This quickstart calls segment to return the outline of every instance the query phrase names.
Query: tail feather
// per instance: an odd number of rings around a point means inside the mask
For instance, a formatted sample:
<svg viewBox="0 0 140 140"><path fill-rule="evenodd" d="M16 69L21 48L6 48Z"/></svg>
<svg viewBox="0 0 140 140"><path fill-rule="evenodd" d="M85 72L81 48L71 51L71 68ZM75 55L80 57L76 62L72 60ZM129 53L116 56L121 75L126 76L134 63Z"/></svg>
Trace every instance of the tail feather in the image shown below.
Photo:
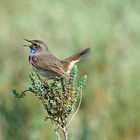
<svg viewBox="0 0 140 140"><path fill-rule="evenodd" d="M76 62L77 62L83 57L87 56L90 52L90 48L86 48L73 55L63 60L62 59L62 63L66 71L69 73L72 67L73 67Z"/></svg>
<svg viewBox="0 0 140 140"><path fill-rule="evenodd" d="M82 50L75 54L75 55L79 55L80 57L87 56L90 52L90 48L86 48Z"/></svg>

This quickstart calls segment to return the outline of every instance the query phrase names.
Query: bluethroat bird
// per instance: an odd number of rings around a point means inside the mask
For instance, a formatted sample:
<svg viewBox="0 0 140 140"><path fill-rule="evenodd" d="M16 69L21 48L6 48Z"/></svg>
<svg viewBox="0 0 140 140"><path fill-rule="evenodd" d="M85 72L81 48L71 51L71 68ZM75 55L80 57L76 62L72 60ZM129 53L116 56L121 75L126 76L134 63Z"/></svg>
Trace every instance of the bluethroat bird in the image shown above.
<svg viewBox="0 0 140 140"><path fill-rule="evenodd" d="M71 56L63 60L61 60L55 57L49 50L47 45L44 41L38 40L30 40L24 39L28 42L32 44L28 45L24 45L30 48L29 61L32 66L33 70L38 74L39 74L44 77L46 77L50 79L54 78L56 76L67 78L70 76L70 71L76 62L78 62L82 57L86 55L90 52L90 48L86 48Z"/></svg>

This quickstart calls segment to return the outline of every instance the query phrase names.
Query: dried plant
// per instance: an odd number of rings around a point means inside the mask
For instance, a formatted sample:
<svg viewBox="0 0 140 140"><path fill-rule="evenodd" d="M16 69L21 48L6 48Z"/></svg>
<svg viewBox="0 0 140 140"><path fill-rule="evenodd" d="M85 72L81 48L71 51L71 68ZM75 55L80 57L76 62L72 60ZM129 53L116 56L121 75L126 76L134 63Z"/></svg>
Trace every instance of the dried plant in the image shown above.
<svg viewBox="0 0 140 140"><path fill-rule="evenodd" d="M29 77L31 81L31 85L28 89L24 91L19 93L14 90L13 91L15 97L19 99L24 97L26 95L27 91L34 94L37 98L39 98L45 109L47 113L45 121L46 120L51 120L53 126L57 135L59 140L63 139L62 138L62 136L65 140L69 139L67 137L68 133L68 129L71 123L71 122L78 111L81 103L82 97L82 91L83 87L86 83L87 79L87 77L85 74L78 82L77 79L77 67L75 66L71 71L69 79L59 78L61 77L55 77L53 80L41 81L37 74L33 72L29 74Z"/></svg>

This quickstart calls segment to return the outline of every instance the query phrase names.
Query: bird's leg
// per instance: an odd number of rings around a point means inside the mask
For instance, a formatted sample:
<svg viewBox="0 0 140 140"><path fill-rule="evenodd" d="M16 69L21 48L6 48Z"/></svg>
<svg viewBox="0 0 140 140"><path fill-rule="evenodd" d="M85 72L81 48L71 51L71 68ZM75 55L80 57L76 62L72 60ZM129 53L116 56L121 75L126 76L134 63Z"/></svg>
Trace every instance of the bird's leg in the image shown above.
<svg viewBox="0 0 140 140"><path fill-rule="evenodd" d="M42 81L42 80L39 75L40 74L36 73L37 76L40 81Z"/></svg>
<svg viewBox="0 0 140 140"><path fill-rule="evenodd" d="M49 79L44 80L43 81L37 72L36 74L37 76L40 81L43 82L44 87L47 88L48 86L48 82L47 84L48 80Z"/></svg>
<svg viewBox="0 0 140 140"><path fill-rule="evenodd" d="M48 79L47 79L43 81L45 87L48 87L48 82L47 84Z"/></svg>
<svg viewBox="0 0 140 140"><path fill-rule="evenodd" d="M37 76L40 81L43 82L44 86L47 87L47 82L41 79L38 73L36 73Z"/></svg>

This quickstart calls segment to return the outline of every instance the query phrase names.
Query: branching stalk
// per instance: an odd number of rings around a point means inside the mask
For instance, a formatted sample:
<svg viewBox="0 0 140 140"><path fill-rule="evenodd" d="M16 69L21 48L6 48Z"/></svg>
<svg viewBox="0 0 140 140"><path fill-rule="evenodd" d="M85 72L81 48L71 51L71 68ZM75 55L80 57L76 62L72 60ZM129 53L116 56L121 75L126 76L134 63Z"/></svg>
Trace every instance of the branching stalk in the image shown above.
<svg viewBox="0 0 140 140"><path fill-rule="evenodd" d="M43 105L47 113L46 121L48 119L50 119L53 127L58 138L58 140L63 140L61 139L68 140L68 128L69 128L72 121L76 115L80 108L80 107L82 100L82 90L87 81L87 77L86 75L82 77L78 82L77 79L77 69L75 66L71 71L69 80L61 77L56 77L52 80L47 79L45 82L40 79L36 73L30 73L29 77L31 81L31 85L28 89L24 91L19 93L14 90L13 91L15 97L19 99L25 96L28 90L29 91L36 96L40 101ZM69 117L72 113L74 109L77 108L71 118ZM76 108L77 103L78 103L78 105ZM62 135L62 136L60 135L61 133Z"/></svg>

